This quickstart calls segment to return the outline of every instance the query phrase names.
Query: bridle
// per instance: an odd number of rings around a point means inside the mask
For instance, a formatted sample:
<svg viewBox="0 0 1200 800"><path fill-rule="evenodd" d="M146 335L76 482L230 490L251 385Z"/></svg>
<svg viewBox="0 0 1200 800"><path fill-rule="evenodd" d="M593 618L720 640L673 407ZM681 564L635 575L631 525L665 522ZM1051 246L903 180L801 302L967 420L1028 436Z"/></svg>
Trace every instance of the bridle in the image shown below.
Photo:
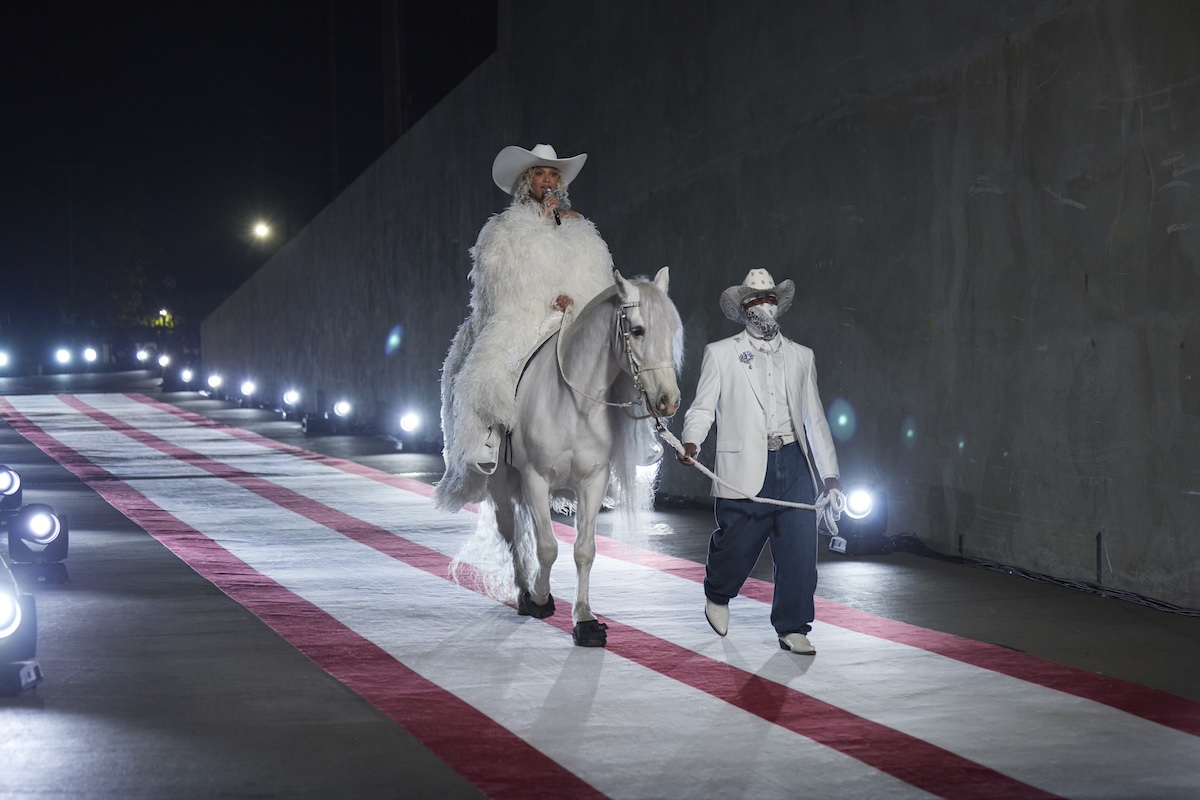
<svg viewBox="0 0 1200 800"><path fill-rule="evenodd" d="M622 408L631 419L661 419L642 381L642 373L665 369L674 369L674 365L671 361L648 364L641 363L633 351L632 342L632 328L626 309L641 307L641 300L622 303L618 308L615 332L622 341L619 345L623 352L627 367L626 371L633 379L638 395L633 400L622 403L612 403L603 398L593 397L572 384L567 377L563 368L561 349L565 325L560 328L556 345L556 355L559 373L564 382L576 393L592 401L611 407ZM643 415L633 414L629 409L644 402L648 413Z"/></svg>

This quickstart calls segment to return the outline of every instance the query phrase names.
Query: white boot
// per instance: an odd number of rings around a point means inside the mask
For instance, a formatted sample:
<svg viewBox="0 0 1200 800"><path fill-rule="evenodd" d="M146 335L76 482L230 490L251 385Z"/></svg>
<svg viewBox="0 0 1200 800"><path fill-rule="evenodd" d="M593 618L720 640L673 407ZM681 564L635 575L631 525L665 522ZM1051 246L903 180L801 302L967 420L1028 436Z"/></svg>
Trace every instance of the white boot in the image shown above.
<svg viewBox="0 0 1200 800"><path fill-rule="evenodd" d="M496 471L498 464L498 459L500 436L497 430L497 426L493 425L488 428L487 435L482 445L476 452L475 459L470 465L475 471L485 475L491 475Z"/></svg>

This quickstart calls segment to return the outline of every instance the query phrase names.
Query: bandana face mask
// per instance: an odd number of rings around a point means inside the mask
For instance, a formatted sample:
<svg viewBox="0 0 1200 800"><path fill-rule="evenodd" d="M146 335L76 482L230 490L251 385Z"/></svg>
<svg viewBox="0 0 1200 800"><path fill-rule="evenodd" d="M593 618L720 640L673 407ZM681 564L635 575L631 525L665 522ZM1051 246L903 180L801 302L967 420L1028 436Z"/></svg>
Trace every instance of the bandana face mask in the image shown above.
<svg viewBox="0 0 1200 800"><path fill-rule="evenodd" d="M779 325L775 318L778 308L774 303L761 303L746 310L747 320L747 330L752 337L763 340L772 340L779 332Z"/></svg>

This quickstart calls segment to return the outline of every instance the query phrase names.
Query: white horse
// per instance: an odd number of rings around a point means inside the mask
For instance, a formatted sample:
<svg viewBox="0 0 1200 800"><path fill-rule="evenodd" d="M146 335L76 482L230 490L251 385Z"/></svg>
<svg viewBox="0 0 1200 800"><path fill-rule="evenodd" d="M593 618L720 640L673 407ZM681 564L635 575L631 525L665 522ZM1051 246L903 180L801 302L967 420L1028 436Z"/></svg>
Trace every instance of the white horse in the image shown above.
<svg viewBox="0 0 1200 800"><path fill-rule="evenodd" d="M636 464L646 453L634 452L638 438L632 426L645 426L645 417L671 417L681 402L676 377L682 354L682 324L676 308L667 295L669 272L665 266L652 281L628 281L614 271L616 285L593 299L575 318L531 357L517 387L517 420L509 438L508 457L489 481L488 491L496 512L496 524L512 555L519 614L544 619L555 612L549 573L559 551L552 527L551 502L557 492L572 490L576 501L576 537L574 548L577 577L573 638L578 646L603 647L606 643L606 626L595 619L589 604L589 577L595 554L595 523L614 474L616 493L634 494ZM536 562L521 555L536 549ZM633 410L645 402L646 412L639 415ZM535 548L528 547L527 537L533 537Z"/></svg>

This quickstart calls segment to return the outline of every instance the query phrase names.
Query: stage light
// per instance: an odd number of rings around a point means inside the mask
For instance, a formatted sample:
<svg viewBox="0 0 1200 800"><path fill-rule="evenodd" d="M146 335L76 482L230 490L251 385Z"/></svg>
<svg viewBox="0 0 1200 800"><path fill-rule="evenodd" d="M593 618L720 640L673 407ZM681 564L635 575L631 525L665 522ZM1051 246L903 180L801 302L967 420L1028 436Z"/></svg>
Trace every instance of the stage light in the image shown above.
<svg viewBox="0 0 1200 800"><path fill-rule="evenodd" d="M138 349L136 356L139 362L146 362L150 356L149 352L144 349Z"/></svg>
<svg viewBox="0 0 1200 800"><path fill-rule="evenodd" d="M170 364L171 360L169 355L165 354L158 358L158 362L159 366L165 368Z"/></svg>
<svg viewBox="0 0 1200 800"><path fill-rule="evenodd" d="M221 376L214 374L209 376L207 381L207 385L214 390L220 388L223 382Z"/></svg>
<svg viewBox="0 0 1200 800"><path fill-rule="evenodd" d="M293 408L297 406L300 400L300 393L293 389L286 391L283 395L283 401L285 405Z"/></svg>
<svg viewBox="0 0 1200 800"><path fill-rule="evenodd" d="M8 352L0 351L0 368L8 366L9 362L9 357Z"/></svg>
<svg viewBox="0 0 1200 800"><path fill-rule="evenodd" d="M834 552L852 556L856 555L885 554L893 551L893 540L886 535L888 521L887 494L865 487L856 487L846 491L847 507L837 524L838 532L830 538L829 549ZM820 529L829 534L822 524Z"/></svg>
<svg viewBox="0 0 1200 800"><path fill-rule="evenodd" d="M56 351L55 356L56 361L61 364L65 364L69 363L71 359L71 355L68 350L60 348Z"/></svg>
<svg viewBox="0 0 1200 800"><path fill-rule="evenodd" d="M347 400L340 400L334 404L333 409L335 415L343 419L349 416L352 411L352 406Z"/></svg>
<svg viewBox="0 0 1200 800"><path fill-rule="evenodd" d="M0 640L7 639L19 630L23 619L23 615L18 594L10 591L6 591L4 587L0 587Z"/></svg>
<svg viewBox="0 0 1200 800"><path fill-rule="evenodd" d="M4 465L0 465L0 511L5 516L18 510L22 503L22 488L20 475L14 470Z"/></svg>
<svg viewBox="0 0 1200 800"><path fill-rule="evenodd" d="M847 496L847 505L845 513L849 515L852 519L859 520L863 519L871 513L874 503L871 493L865 490L859 489L854 489Z"/></svg>
<svg viewBox="0 0 1200 800"><path fill-rule="evenodd" d="M254 382L248 380L242 383L240 388L243 395L248 398L254 395L257 387Z"/></svg>
<svg viewBox="0 0 1200 800"><path fill-rule="evenodd" d="M83 352L83 359L89 363L92 363L96 361L97 357L97 351L93 348L88 347Z"/></svg>
<svg viewBox="0 0 1200 800"><path fill-rule="evenodd" d="M401 430L407 433L411 433L419 429L421 425L421 420L419 416L411 411L402 415L399 422Z"/></svg>
<svg viewBox="0 0 1200 800"><path fill-rule="evenodd" d="M21 564L25 563L48 564L62 561L67 557L69 538L69 532L65 520L61 519L48 504L30 504L22 507L8 521L8 540L9 556L14 563Z"/></svg>
<svg viewBox="0 0 1200 800"><path fill-rule="evenodd" d="M185 368L180 372L180 376L183 382L190 384L194 378L194 374L192 370Z"/></svg>
<svg viewBox="0 0 1200 800"><path fill-rule="evenodd" d="M33 595L22 592L5 559L0 556L0 695L13 696L28 690L42 682L43 678L40 666L36 660L37 620L35 600Z"/></svg>

